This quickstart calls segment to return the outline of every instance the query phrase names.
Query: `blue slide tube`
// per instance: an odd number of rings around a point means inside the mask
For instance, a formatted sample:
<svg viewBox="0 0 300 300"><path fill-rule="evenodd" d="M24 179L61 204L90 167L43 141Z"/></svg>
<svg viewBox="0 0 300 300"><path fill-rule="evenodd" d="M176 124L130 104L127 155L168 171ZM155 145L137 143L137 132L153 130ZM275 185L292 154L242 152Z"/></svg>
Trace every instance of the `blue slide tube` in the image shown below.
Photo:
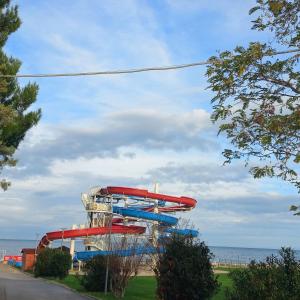
<svg viewBox="0 0 300 300"><path fill-rule="evenodd" d="M166 233L173 233L181 235L196 237L198 236L198 232L197 230L189 229L185 229L171 228L167 228L163 231Z"/></svg>
<svg viewBox="0 0 300 300"><path fill-rule="evenodd" d="M113 213L119 214L125 216L131 217L148 220L156 221L163 225L173 226L177 224L178 220L177 218L170 216L161 214L157 214L152 212L148 212L138 209L113 206ZM107 255L130 256L135 255L150 254L157 253L158 249L154 247L148 247L140 246L134 249L113 250L109 251L108 250L90 251L81 251L76 253L75 258L82 261L85 261L97 255L107 256ZM198 235L198 230L187 229L167 228L163 231L166 233L176 233L182 235L188 235L194 237ZM159 248L159 252L164 252L163 246Z"/></svg>
<svg viewBox="0 0 300 300"><path fill-rule="evenodd" d="M113 212L124 216L128 216L143 219L156 221L170 225L176 225L178 221L178 219L174 217L166 215L158 214L155 213L138 210L131 208L127 208L113 206Z"/></svg>
<svg viewBox="0 0 300 300"><path fill-rule="evenodd" d="M124 256L129 256L147 254L154 254L158 252L163 252L164 250L162 246L158 249L154 247L147 247L139 246L141 247L119 250L115 250L107 251L109 250L89 251L85 251L77 252L75 256L75 259L79 260L84 261L88 260L98 255L104 256L111 255Z"/></svg>

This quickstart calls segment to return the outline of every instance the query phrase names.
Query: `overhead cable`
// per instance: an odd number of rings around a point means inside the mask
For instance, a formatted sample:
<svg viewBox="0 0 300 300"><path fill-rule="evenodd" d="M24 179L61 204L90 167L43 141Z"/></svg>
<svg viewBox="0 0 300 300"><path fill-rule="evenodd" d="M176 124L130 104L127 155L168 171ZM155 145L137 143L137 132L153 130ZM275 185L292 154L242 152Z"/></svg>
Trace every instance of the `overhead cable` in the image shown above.
<svg viewBox="0 0 300 300"><path fill-rule="evenodd" d="M108 75L128 74L132 73L136 73L156 71L164 71L180 69L195 67L205 65L211 64L213 60L206 60L208 61L203 61L191 63L174 65L167 66L147 67L141 68L125 69L115 70L84 72L60 73L56 73L34 74L0 74L0 78L34 78L57 77L68 77L85 76ZM292 49L294 50L280 51L269 54L264 55L266 56L272 56L291 53L300 52L300 49Z"/></svg>

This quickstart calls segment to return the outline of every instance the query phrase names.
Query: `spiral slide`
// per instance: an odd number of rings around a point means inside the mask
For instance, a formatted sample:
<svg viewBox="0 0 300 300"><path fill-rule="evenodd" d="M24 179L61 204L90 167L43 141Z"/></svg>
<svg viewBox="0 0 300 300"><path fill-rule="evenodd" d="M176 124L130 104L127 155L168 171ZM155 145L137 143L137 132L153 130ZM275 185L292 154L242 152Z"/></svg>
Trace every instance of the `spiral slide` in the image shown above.
<svg viewBox="0 0 300 300"><path fill-rule="evenodd" d="M162 211L169 212L173 212L177 210L187 210L191 209L195 207L197 202L195 199L187 197L178 197L161 194L149 192L147 190L141 189L132 188L124 187L106 187L108 188L103 188L99 190L100 195L105 196L111 195L124 196L134 197L138 200L159 200L161 205L163 206L164 202L169 202L179 204L179 205L166 207L160 207L158 211L164 212Z"/></svg>
<svg viewBox="0 0 300 300"><path fill-rule="evenodd" d="M98 189L94 196L97 196L97 202L112 198L114 202L118 203L125 200L130 202L127 207L113 206L113 213L121 216L121 218L114 218L111 227L97 227L50 232L44 235L39 244L37 249L38 251L48 246L51 241L61 239L84 237L109 234L141 234L145 233L146 227L129 225L131 226L120 225L125 217L132 221L153 221L158 223L164 233L174 233L196 237L198 234L197 230L187 229L179 229L170 227L177 224L178 219L172 216L159 213L162 212L168 212L185 211L194 208L197 202L195 199L187 197L178 197L149 192L143 189L130 188L126 187L107 187ZM107 255L116 251L118 255L132 255L132 249L124 249L126 250L104 251L84 251L76 253L77 259L84 261L96 255ZM138 253L150 254L158 250L151 247L139 247ZM172 203L172 205L166 206L166 203Z"/></svg>
<svg viewBox="0 0 300 300"><path fill-rule="evenodd" d="M111 227L96 227L92 228L74 229L62 231L49 232L44 235L38 245L37 249L38 251L48 246L50 242L55 240L71 238L86 237L97 235L104 235L109 233L116 234L141 234L145 232L145 227L137 226L128 226L118 225L114 225Z"/></svg>
<svg viewBox="0 0 300 300"><path fill-rule="evenodd" d="M124 197L140 202L157 201L157 210L160 212L171 212L188 210L196 206L196 200L188 197L177 197L154 193L151 193L146 190L121 187L107 187L99 191L99 195L103 197L111 196L113 199L120 200L124 200ZM186 229L180 229L169 227L176 225L178 221L178 219L172 216L151 212L155 210L155 205L146 205L126 207L113 206L113 213L118 214L124 217L129 217L144 220L157 222L161 225L163 233L174 233L196 237L198 234L198 230ZM103 255L116 254L122 256L157 253L158 249L154 247L147 247L141 246L135 249L127 249L107 251L108 250L88 251L83 251L75 253L78 260L85 261L97 255ZM167 202L176 203L176 206L165 206Z"/></svg>

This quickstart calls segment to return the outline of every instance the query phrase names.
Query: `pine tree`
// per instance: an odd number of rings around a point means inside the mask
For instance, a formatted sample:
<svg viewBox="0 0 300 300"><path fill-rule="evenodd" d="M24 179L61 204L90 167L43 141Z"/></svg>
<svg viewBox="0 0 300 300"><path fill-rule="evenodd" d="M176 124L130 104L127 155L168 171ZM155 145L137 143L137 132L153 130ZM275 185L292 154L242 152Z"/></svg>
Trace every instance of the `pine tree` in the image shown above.
<svg viewBox="0 0 300 300"><path fill-rule="evenodd" d="M16 31L21 26L21 21L18 15L18 7L10 5L11 0L0 0L0 173L5 166L15 166L17 162L13 156L20 143L24 138L27 131L32 127L37 124L41 116L41 110L27 112L31 104L36 101L38 90L38 86L34 83L30 83L21 88L16 78L1 77L1 75L15 75L19 71L21 64L20 60L6 55L3 49L10 34ZM4 191L11 184L3 179L0 183Z"/></svg>

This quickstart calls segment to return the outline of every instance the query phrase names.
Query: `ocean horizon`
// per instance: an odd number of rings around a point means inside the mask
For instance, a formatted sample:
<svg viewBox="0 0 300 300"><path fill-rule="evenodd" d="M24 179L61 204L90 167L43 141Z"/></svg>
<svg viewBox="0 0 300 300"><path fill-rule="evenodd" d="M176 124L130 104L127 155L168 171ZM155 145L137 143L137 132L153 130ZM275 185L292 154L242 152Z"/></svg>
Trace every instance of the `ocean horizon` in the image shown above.
<svg viewBox="0 0 300 300"><path fill-rule="evenodd" d="M267 256L274 255L278 255L279 249L266 248L244 247L222 246L213 246L209 245L209 247L214 256L212 260L214 263L243 264L249 263L252 260L260 261L264 260ZM0 239L0 259L5 255L20 255L23 248L35 248L37 244L37 240L25 239ZM75 241L75 247L78 252L84 250L84 246L82 240L79 239ZM55 241L52 243L52 247L58 247L62 245L69 246L70 242L67 240L62 243L61 241ZM296 255L300 260L300 250L295 249Z"/></svg>

